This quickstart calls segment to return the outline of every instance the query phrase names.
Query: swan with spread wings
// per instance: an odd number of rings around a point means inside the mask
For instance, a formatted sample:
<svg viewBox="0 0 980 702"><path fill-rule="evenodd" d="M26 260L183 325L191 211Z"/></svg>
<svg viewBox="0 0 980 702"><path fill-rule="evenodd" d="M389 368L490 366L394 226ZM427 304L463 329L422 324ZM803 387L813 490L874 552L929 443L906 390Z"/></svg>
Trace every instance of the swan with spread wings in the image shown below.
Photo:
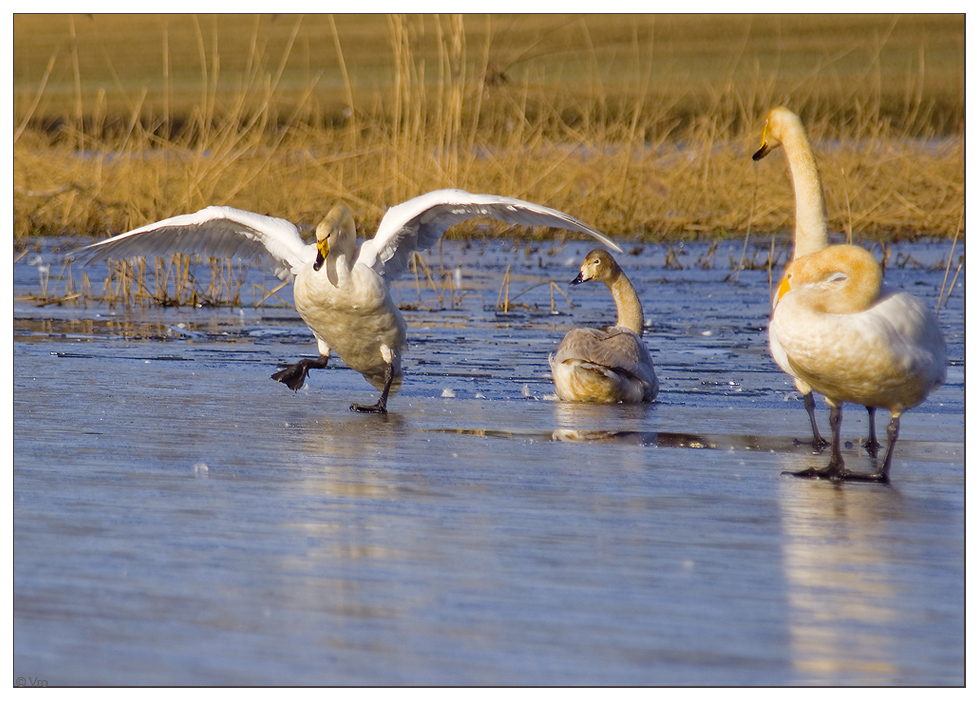
<svg viewBox="0 0 980 702"><path fill-rule="evenodd" d="M196 213L172 217L111 238L76 251L72 257L85 263L111 258L117 259L176 253L195 253L210 256L255 260L284 280L293 282L294 305L317 339L319 355L316 359L304 358L271 376L296 391L302 387L311 369L326 368L332 352L336 352L349 367L360 372L382 394L373 405L351 404L351 410L385 414L389 395L399 390L402 378L402 357L406 344L406 323L390 294L389 284L406 268L415 252L433 246L449 227L475 217L485 217L513 224L558 228L588 234L617 252L622 250L598 230L563 212L518 199L449 189L430 192L388 209L374 237L357 245L353 215L345 205L336 205L316 228L316 244L305 244L297 227L286 220L221 206L208 207Z"/></svg>

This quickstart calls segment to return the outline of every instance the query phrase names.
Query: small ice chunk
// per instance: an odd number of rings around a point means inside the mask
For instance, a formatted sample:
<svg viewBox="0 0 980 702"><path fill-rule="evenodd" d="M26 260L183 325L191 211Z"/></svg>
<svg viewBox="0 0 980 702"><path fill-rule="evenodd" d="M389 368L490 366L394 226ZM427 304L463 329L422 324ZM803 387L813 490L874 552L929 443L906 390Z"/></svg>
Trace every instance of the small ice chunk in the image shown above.
<svg viewBox="0 0 980 702"><path fill-rule="evenodd" d="M456 397L455 391L449 388L447 388L442 390L441 397L448 398L452 398Z"/></svg>

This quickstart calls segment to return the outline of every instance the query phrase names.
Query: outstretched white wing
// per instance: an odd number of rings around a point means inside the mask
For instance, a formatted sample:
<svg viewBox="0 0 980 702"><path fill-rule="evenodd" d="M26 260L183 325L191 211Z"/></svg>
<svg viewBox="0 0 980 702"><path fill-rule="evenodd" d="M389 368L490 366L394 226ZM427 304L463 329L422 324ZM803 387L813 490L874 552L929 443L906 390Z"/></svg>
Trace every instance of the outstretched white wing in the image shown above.
<svg viewBox="0 0 980 702"><path fill-rule="evenodd" d="M314 245L304 243L296 226L285 220L227 207L211 206L193 214L181 215L159 221L80 249L69 255L84 264L111 258L117 259L178 253L254 260L283 280L291 281L301 266L313 264L317 250Z"/></svg>
<svg viewBox="0 0 980 702"><path fill-rule="evenodd" d="M457 189L446 189L431 192L390 208L383 218L373 239L367 240L361 245L358 262L373 268L388 281L392 280L407 267L415 251L433 246L449 227L475 217L486 217L514 224L559 228L589 234L616 252L623 252L614 242L597 230L574 217L553 209L518 199L484 194L473 194Z"/></svg>

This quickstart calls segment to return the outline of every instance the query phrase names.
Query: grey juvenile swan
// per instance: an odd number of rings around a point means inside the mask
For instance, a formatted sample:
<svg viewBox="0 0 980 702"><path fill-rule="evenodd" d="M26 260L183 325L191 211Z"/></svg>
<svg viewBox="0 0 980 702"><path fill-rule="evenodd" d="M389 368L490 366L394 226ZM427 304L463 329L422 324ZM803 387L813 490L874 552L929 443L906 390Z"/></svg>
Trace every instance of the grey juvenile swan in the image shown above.
<svg viewBox="0 0 980 702"><path fill-rule="evenodd" d="M628 278L611 255L597 248L586 256L572 285L590 281L604 281L615 299L618 317L616 325L605 329L580 327L574 328L565 335L557 351L549 360L557 395L561 400L603 403L636 403L653 401L658 393L659 385L650 354L641 338L643 330L643 312L638 296Z"/></svg>

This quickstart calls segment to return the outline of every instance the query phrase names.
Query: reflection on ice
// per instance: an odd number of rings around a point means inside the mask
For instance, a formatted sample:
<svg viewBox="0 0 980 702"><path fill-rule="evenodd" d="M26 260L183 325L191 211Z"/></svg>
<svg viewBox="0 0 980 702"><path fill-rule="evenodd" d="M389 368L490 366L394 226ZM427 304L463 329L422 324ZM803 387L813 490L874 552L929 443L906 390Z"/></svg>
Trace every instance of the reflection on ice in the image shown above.
<svg viewBox="0 0 980 702"><path fill-rule="evenodd" d="M886 684L893 679L897 667L891 652L901 644L895 637L896 629L881 625L896 621L903 614L897 608L895 597L898 584L890 577L889 550L882 547L887 512L895 509L900 498L891 488L853 489L807 481L791 481L787 479L780 483L781 520L785 537L783 564L788 586L787 595L790 608L789 632L794 667L804 675L807 682L818 685L863 684ZM806 463L787 456L787 464Z"/></svg>
<svg viewBox="0 0 980 702"><path fill-rule="evenodd" d="M886 685L915 676L917 667L928 668L929 646L927 640L912 644L919 652L910 656L906 633L919 627L918 620L932 618L928 611L908 609L908 590L924 587L908 569L908 562L919 547L917 543L899 540L892 535L893 525L900 523L910 508L897 487L886 485L838 486L820 481L802 481L786 477L779 483L779 503L783 535L783 568L786 579L792 661L803 683L817 685ZM787 471L799 471L814 461L797 455L781 454Z"/></svg>

